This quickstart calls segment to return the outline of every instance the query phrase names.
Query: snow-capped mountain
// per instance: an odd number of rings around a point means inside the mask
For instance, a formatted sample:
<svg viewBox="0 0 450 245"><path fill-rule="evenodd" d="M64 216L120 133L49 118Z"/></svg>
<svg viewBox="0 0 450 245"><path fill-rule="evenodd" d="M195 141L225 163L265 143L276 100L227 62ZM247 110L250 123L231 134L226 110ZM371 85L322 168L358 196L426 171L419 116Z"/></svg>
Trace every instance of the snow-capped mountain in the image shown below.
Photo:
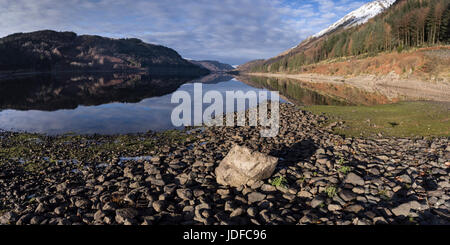
<svg viewBox="0 0 450 245"><path fill-rule="evenodd" d="M338 21L333 24L326 29L323 30L316 34L311 36L304 40L299 44L284 52L279 54L274 58L278 57L283 56L291 52L296 51L303 50L308 48L316 41L327 34L330 34L336 31L342 29L346 29L358 25L364 24L372 18L383 12L393 5L397 0L376 0L366 4L359 8L351 12Z"/></svg>
<svg viewBox="0 0 450 245"><path fill-rule="evenodd" d="M358 9L348 14L338 21L333 24L329 27L312 36L312 38L318 38L324 35L332 32L339 28L344 28L344 29L352 27L358 25L366 23L367 21L381 13L397 1L395 0L375 0L364 5Z"/></svg>

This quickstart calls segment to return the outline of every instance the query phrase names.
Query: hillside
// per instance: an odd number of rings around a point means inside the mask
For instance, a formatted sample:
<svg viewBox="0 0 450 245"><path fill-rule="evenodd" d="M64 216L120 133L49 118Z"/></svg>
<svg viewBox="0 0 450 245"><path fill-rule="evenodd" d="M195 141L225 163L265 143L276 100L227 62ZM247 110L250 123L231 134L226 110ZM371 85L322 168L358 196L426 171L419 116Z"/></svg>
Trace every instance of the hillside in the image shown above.
<svg viewBox="0 0 450 245"><path fill-rule="evenodd" d="M370 11L362 14L361 9L354 11L322 32L308 38L292 49L285 52L276 57L257 63L240 66L240 71L263 72L302 72L306 66L333 59L338 60L342 58L375 56L383 52L388 53L394 52L399 53L406 49L443 45L450 43L450 0L398 0L387 9L381 8L376 11L377 15L373 17ZM355 17L355 11L360 16L362 20ZM376 4L382 0L371 2ZM365 4L362 8L367 7Z"/></svg>
<svg viewBox="0 0 450 245"><path fill-rule="evenodd" d="M235 69L230 65L216 61L208 60L197 61L193 60L188 60L192 63L207 69L212 72L225 72L230 71Z"/></svg>
<svg viewBox="0 0 450 245"><path fill-rule="evenodd" d="M404 79L416 78L423 80L439 82L450 82L450 46L433 47L423 48L405 51L401 53L393 52L389 52L381 53L375 56L364 56L350 57L326 60L314 64L304 65L296 71L302 73L318 74L334 76L354 77L361 75L374 75L379 76L394 75L399 78L406 78Z"/></svg>
<svg viewBox="0 0 450 245"><path fill-rule="evenodd" d="M0 73L17 72L44 71L81 71L106 70L110 71L129 70L144 70L149 69L161 71L165 69L170 72L176 71L191 74L205 74L209 72L204 69L200 68L183 59L175 50L158 45L149 44L137 39L114 39L97 36L85 35L79 36L72 32L57 32L48 30L29 33L19 33L10 35L0 39Z"/></svg>

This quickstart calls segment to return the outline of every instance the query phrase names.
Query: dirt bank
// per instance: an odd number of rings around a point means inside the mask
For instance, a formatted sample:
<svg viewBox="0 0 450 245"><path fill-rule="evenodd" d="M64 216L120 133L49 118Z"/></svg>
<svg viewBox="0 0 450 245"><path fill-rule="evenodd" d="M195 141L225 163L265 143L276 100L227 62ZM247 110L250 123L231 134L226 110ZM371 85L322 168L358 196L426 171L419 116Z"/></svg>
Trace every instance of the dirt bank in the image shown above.
<svg viewBox="0 0 450 245"><path fill-rule="evenodd" d="M417 79L402 79L399 75L392 73L383 76L367 75L362 75L351 77L332 75L310 74L285 74L263 73L244 73L244 75L283 78L296 79L304 82L321 83L330 83L351 85L369 92L377 92L393 100L397 99L406 100L424 100L443 101L450 102L450 83L446 82L427 82Z"/></svg>

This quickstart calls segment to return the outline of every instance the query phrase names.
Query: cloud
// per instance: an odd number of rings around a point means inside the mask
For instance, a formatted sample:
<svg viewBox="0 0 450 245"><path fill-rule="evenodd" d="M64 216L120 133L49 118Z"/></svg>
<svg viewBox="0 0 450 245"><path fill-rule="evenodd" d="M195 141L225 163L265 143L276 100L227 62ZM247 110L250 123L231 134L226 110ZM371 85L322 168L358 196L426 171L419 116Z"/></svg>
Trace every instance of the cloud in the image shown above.
<svg viewBox="0 0 450 245"><path fill-rule="evenodd" d="M0 37L17 32L28 32L42 29L69 30L82 34L94 34L115 37L136 37L148 42L161 44L175 49L184 57L196 59L217 59L228 63L237 64L253 59L271 57L297 44L302 40L326 27L349 12L369 1L367 0L308 0L304 1L280 0L174 0L167 1L155 0L136 0L132 1L120 0L68 0L64 1L54 0L31 1L27 0L0 0Z"/></svg>

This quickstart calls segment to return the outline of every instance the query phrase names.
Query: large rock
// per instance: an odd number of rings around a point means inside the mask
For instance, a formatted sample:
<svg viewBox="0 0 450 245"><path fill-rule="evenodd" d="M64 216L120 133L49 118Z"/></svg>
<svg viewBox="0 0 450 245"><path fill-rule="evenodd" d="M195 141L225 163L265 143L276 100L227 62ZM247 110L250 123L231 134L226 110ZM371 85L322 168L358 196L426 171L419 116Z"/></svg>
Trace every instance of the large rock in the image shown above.
<svg viewBox="0 0 450 245"><path fill-rule="evenodd" d="M219 184L237 187L245 184L250 180L262 180L270 177L273 173L278 162L278 158L266 155L262 153L252 151L245 147L235 145L221 162L215 171L216 179Z"/></svg>
<svg viewBox="0 0 450 245"><path fill-rule="evenodd" d="M349 173L344 181L344 183L347 183L358 186L362 186L365 184L364 179L352 172L350 173Z"/></svg>

